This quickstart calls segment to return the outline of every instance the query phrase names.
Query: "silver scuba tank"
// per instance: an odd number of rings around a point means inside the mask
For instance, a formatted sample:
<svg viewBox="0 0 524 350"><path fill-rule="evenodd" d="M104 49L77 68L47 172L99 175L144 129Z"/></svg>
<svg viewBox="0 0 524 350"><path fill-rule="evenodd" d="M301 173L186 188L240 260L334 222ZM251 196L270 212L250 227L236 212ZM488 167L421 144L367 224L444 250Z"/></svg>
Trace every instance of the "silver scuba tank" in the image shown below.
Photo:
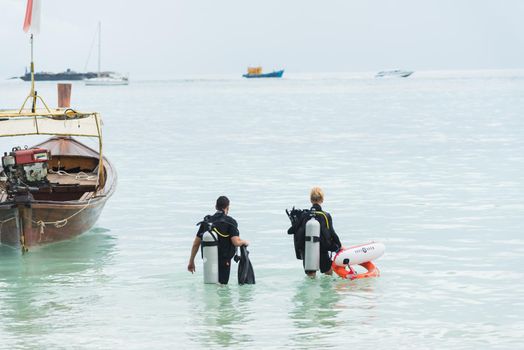
<svg viewBox="0 0 524 350"><path fill-rule="evenodd" d="M319 269L320 247L319 238L320 240L320 223L314 218L312 218L307 221L305 228L305 245L304 268L306 272L315 272Z"/></svg>
<svg viewBox="0 0 524 350"><path fill-rule="evenodd" d="M204 283L213 284L219 283L218 254L218 239L212 232L206 231L202 237L202 243L201 250L202 248L203 267Z"/></svg>

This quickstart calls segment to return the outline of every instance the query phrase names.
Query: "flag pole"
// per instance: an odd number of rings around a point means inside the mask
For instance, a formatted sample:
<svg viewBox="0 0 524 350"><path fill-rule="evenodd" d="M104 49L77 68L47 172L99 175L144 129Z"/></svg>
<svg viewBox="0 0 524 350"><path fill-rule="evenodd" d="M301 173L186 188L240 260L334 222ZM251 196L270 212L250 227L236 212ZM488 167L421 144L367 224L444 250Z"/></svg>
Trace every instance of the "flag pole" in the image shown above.
<svg viewBox="0 0 524 350"><path fill-rule="evenodd" d="M31 112L34 113L36 112L37 99L40 99L47 111L50 112L49 108L45 102L37 93L35 89L35 82L34 73L35 75L34 66L34 53L33 36L32 32L30 36L31 56L30 70L31 76L31 87L29 95L26 98L24 102L19 111L21 114L28 100L31 99Z"/></svg>
<svg viewBox="0 0 524 350"><path fill-rule="evenodd" d="M33 36L32 32L30 37L31 53L31 62L30 66L31 72L31 88L30 95L32 98L32 107L31 109L32 113L35 113L36 105L37 94L35 90L34 75L34 69L33 48Z"/></svg>
<svg viewBox="0 0 524 350"><path fill-rule="evenodd" d="M26 98L19 111L21 114L28 100L31 99L31 112L36 114L36 109L37 99L41 99L40 100L49 113L51 111L45 102L41 97L37 95L37 91L35 89L35 80L34 57L34 34L39 32L40 18L40 0L28 0L26 9L26 13L23 28L24 32L30 32L30 47L31 61L30 65L31 81L31 87L29 95Z"/></svg>

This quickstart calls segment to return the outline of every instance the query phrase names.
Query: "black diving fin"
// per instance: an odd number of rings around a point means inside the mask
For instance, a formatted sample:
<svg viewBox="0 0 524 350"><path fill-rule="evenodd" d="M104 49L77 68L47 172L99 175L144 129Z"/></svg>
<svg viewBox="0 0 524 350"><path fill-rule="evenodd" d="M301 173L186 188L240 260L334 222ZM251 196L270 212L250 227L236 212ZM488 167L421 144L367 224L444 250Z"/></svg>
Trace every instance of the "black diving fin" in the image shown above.
<svg viewBox="0 0 524 350"><path fill-rule="evenodd" d="M255 284L255 276L254 272L253 267L249 259L249 252L246 246L240 246L240 257L235 256L235 261L239 260L238 261L239 265L238 266L238 281L239 285L248 284Z"/></svg>

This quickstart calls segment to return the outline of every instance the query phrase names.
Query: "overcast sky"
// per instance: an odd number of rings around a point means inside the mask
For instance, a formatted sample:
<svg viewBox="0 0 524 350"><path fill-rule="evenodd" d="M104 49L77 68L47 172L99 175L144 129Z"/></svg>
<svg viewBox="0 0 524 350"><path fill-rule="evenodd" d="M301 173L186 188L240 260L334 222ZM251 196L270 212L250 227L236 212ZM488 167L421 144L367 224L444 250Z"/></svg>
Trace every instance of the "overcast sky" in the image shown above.
<svg viewBox="0 0 524 350"><path fill-rule="evenodd" d="M35 40L36 70L59 71L69 68L83 71L95 34L98 21L102 21L102 68L128 73L135 78L168 78L191 75L242 73L248 65L261 65L267 69L284 67L289 73L376 71L387 68L400 68L420 70L507 69L524 68L524 0L212 0L42 0L41 32ZM22 30L26 0L0 0L0 78L23 74L29 60L29 38ZM91 71L96 69L96 53L94 48L88 67Z"/></svg>

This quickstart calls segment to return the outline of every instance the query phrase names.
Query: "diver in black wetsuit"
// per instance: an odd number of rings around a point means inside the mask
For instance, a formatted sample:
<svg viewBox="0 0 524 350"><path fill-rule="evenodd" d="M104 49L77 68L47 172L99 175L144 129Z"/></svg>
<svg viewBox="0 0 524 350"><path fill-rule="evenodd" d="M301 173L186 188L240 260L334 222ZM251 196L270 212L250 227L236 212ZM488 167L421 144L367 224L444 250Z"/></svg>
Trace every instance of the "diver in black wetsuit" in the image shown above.
<svg viewBox="0 0 524 350"><path fill-rule="evenodd" d="M219 283L224 284L228 284L231 265L231 260L235 254L236 248L243 245L248 246L249 243L239 237L238 225L235 219L227 215L229 211L229 206L230 202L228 198L224 196L220 196L216 202L216 214L207 216L201 224L194 240L191 250L191 254L187 268L189 272L194 273L195 269L194 259L201 245L203 235L207 230L207 223L213 223L213 226L217 229L218 233L219 278Z"/></svg>
<svg viewBox="0 0 524 350"><path fill-rule="evenodd" d="M332 261L330 256L330 252L335 252L343 248L339 238L333 227L333 221L330 214L322 210L321 204L324 202L324 193L320 187L312 187L310 194L310 198L312 205L311 211L315 213L315 216L321 227L320 234L320 269L321 273L325 273L327 275L332 275ZM307 275L311 277L315 277L316 273L315 271L311 272L306 272Z"/></svg>

